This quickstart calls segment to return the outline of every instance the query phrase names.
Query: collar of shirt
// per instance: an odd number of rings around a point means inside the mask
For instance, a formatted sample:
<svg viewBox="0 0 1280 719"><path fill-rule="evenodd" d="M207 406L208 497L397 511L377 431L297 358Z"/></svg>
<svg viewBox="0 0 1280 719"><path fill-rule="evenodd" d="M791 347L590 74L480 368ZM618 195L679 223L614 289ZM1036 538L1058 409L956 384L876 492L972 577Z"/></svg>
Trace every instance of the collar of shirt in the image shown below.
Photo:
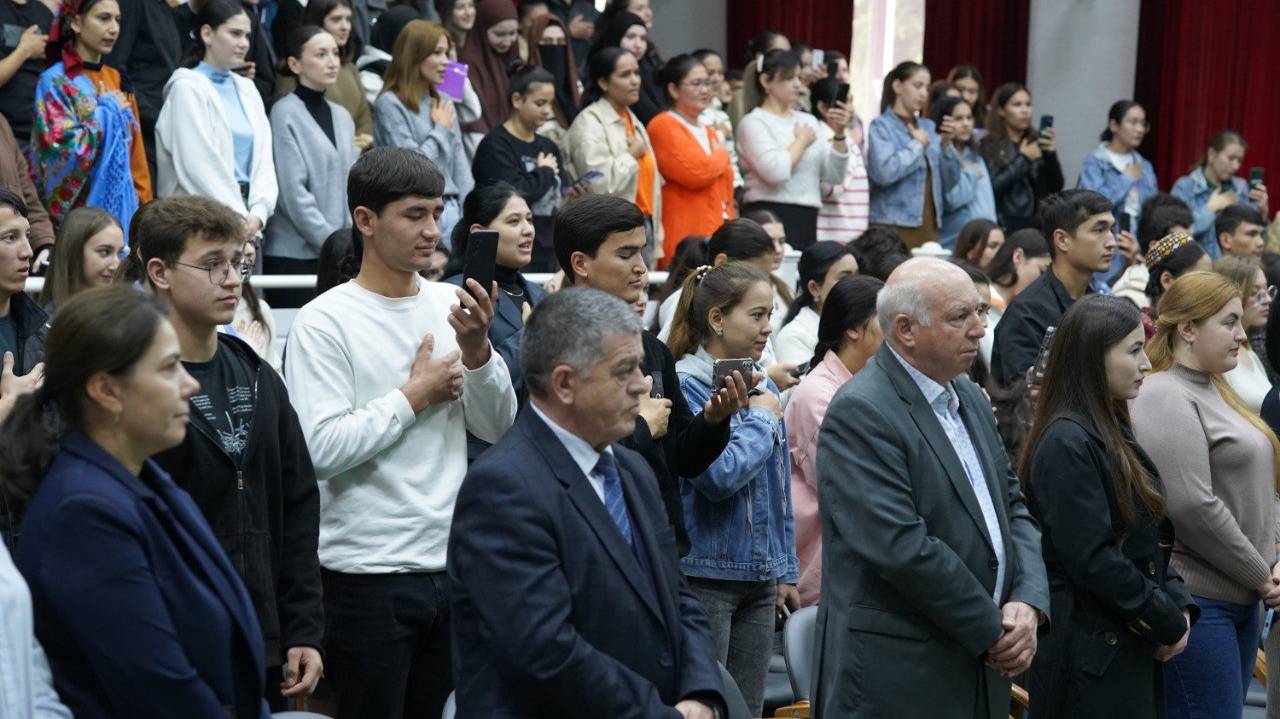
<svg viewBox="0 0 1280 719"><path fill-rule="evenodd" d="M531 401L529 405L533 410L549 427L553 433L559 440L576 464L587 478L598 496L603 500L603 481L595 476L595 469L602 453L597 451L583 439L563 428L546 414L538 408L537 404ZM612 450L609 446L604 451L612 456Z"/></svg>
<svg viewBox="0 0 1280 719"><path fill-rule="evenodd" d="M941 410L953 412L958 412L959 406L958 396L951 388L950 382L945 385L939 383L924 374L910 364L890 346L889 348L891 353L903 367L921 391L929 405L937 411Z"/></svg>

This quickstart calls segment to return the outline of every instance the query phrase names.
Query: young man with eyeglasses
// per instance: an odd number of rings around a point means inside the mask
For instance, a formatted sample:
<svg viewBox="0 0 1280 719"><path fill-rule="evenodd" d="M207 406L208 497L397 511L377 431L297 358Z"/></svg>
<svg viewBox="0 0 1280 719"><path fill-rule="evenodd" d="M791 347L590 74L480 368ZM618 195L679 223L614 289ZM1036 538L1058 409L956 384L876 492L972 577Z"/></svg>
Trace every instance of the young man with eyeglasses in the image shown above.
<svg viewBox="0 0 1280 719"><path fill-rule="evenodd" d="M234 211L212 200L194 196L179 196L154 201L139 222L133 242L145 269L145 282L170 308L170 320L178 336L183 366L201 385L190 401L191 427L181 445L153 457L196 501L247 587L263 632L268 668L267 698L273 710L285 709L285 698L312 693L322 673L323 611L318 557L319 493L307 445L282 378L245 342L218 329L232 321L249 265L244 256L243 221Z"/></svg>

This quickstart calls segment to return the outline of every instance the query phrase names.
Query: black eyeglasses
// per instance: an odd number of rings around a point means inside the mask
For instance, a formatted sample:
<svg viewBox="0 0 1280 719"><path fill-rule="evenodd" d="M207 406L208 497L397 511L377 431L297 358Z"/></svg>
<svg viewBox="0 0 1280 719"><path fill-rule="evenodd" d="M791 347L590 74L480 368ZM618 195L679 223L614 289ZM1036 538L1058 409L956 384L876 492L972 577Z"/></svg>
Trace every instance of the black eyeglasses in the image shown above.
<svg viewBox="0 0 1280 719"><path fill-rule="evenodd" d="M233 267L234 267L242 279L248 278L252 272L252 264L246 259L242 259L237 262L232 262L225 259L210 260L206 265L194 265L175 261L171 264L192 269L205 271L211 284L219 286L226 282L229 277Z"/></svg>

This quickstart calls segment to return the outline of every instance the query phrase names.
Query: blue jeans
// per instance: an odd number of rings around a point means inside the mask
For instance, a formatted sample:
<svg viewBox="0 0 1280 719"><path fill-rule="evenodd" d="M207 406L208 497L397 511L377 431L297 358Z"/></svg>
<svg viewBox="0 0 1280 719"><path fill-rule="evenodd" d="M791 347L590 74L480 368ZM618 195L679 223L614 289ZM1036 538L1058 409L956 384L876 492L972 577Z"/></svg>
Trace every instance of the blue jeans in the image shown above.
<svg viewBox="0 0 1280 719"><path fill-rule="evenodd" d="M1201 611L1200 617L1191 629L1187 649L1167 665L1165 676L1169 719L1239 719L1243 710L1245 694L1251 680L1260 639L1260 611L1258 603L1243 605L1193 596Z"/></svg>

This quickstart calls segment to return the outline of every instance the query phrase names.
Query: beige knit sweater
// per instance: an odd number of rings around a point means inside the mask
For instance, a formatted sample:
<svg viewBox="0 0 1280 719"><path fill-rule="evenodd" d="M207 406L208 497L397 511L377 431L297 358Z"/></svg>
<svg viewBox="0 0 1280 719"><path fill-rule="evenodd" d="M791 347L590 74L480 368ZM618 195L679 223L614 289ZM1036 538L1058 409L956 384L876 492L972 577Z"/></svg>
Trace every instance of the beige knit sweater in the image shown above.
<svg viewBox="0 0 1280 719"><path fill-rule="evenodd" d="M1155 462L1165 489L1168 514L1177 533L1172 562L1194 595L1241 604L1252 604L1260 600L1257 590L1270 575L1277 558L1276 543L1278 538L1274 458L1269 439L1227 404L1210 381L1210 374L1175 364L1170 370L1154 374L1146 380L1131 408L1136 440Z"/></svg>

